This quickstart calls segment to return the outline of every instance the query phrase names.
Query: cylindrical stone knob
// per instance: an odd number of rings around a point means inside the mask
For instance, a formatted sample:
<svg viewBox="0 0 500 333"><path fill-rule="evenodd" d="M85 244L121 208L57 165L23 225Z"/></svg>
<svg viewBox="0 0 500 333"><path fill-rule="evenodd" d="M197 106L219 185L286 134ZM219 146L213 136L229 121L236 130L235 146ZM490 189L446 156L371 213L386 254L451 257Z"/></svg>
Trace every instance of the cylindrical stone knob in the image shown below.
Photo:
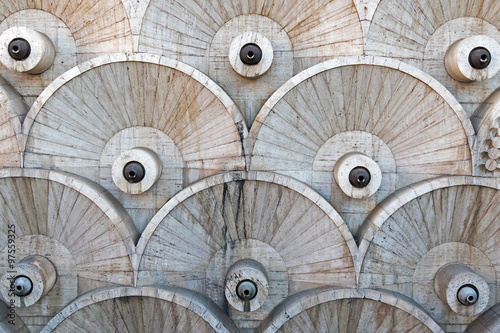
<svg viewBox="0 0 500 333"><path fill-rule="evenodd" d="M449 47L445 55L445 67L450 76L459 81L464 82L481 81L489 79L496 75L500 69L500 46L495 39L488 36L474 36L468 38L459 40Z"/></svg>
<svg viewBox="0 0 500 333"><path fill-rule="evenodd" d="M269 292L267 274L263 266L255 260L245 259L237 262L231 266L226 275L225 292L226 299L232 307L239 311L247 312L254 311L260 308L265 302Z"/></svg>
<svg viewBox="0 0 500 333"><path fill-rule="evenodd" d="M151 188L158 180L160 178L163 166L161 161L157 154L148 148L142 147L138 147L125 151L113 162L112 169L112 176L114 184L122 191L131 194L139 194L145 192Z"/></svg>
<svg viewBox="0 0 500 333"><path fill-rule="evenodd" d="M18 72L33 74L39 74L45 71L51 67L54 61L56 53L55 48L51 40L43 33L24 27L13 27L0 34L0 61L5 67Z"/></svg>
<svg viewBox="0 0 500 333"><path fill-rule="evenodd" d="M52 289L56 281L56 271L54 266L50 260L42 256L34 255L26 257L17 264L16 264L12 271L16 273L9 272L2 276L2 280L0 286L0 291L4 300L10 302L12 301L16 307L29 307L37 302Z"/></svg>
<svg viewBox="0 0 500 333"><path fill-rule="evenodd" d="M336 163L334 167L334 179L342 191L348 196L352 198L359 199L370 197L372 195L379 189L382 181L382 172L376 161L364 154L353 151L342 156Z"/></svg>
<svg viewBox="0 0 500 333"><path fill-rule="evenodd" d="M465 316L473 316L478 314L484 310L487 306L489 301L489 287L486 281L479 275L465 265L457 264L448 264L439 269L434 278L434 288L436 293L441 299L447 305L456 313Z"/></svg>
<svg viewBox="0 0 500 333"><path fill-rule="evenodd" d="M273 48L271 42L262 34L255 32L246 32L235 37L231 43L229 51L229 61L232 67L239 75L252 79L256 79L266 73L271 67L273 60Z"/></svg>

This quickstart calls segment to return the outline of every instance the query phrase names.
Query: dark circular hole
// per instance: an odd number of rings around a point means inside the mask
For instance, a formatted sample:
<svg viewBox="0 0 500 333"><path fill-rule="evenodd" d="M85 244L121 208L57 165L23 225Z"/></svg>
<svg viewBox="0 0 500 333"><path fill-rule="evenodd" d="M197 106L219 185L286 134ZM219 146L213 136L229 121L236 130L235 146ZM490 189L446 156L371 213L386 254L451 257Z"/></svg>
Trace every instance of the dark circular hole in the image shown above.
<svg viewBox="0 0 500 333"><path fill-rule="evenodd" d="M349 174L349 181L351 185L357 188L361 188L365 187L370 183L371 177L369 170L364 167L360 166L359 166L352 169Z"/></svg>
<svg viewBox="0 0 500 333"><path fill-rule="evenodd" d="M250 300L254 298L257 294L257 287L255 283L253 281L249 280L243 280L237 285L236 290L237 295L243 300Z"/></svg>
<svg viewBox="0 0 500 333"><path fill-rule="evenodd" d="M474 305L478 300L479 296L479 292L475 286L470 284L468 284L460 287L458 291L457 296L458 299L461 304L467 306Z"/></svg>
<svg viewBox="0 0 500 333"><path fill-rule="evenodd" d="M126 180L130 183L135 183L139 182L143 180L145 175L145 170L144 166L140 163L136 161L133 161L126 164L123 170L123 175Z"/></svg>
<svg viewBox="0 0 500 333"><path fill-rule="evenodd" d="M15 288L20 291L24 288L23 287L19 285Z"/></svg>
<svg viewBox="0 0 500 333"><path fill-rule="evenodd" d="M258 64L261 60L262 58L262 52L261 48L257 45L253 43L250 43L243 46L240 51L240 59L244 64L249 65L254 65Z"/></svg>
<svg viewBox="0 0 500 333"><path fill-rule="evenodd" d="M9 43L8 48L9 55L14 59L19 61L28 58L31 52L31 47L29 43L24 39L20 38L16 38Z"/></svg>
<svg viewBox="0 0 500 333"><path fill-rule="evenodd" d="M483 69L487 67L490 63L491 61L491 55L489 51L485 48L483 47L477 47L472 50L469 55L469 63L473 68L478 69Z"/></svg>

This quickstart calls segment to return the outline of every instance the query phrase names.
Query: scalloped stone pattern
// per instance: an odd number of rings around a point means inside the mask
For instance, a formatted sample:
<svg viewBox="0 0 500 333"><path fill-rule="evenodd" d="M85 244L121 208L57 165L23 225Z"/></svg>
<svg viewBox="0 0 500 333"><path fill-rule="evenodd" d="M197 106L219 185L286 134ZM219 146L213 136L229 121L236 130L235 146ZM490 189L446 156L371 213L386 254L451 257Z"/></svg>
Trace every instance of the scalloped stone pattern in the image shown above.
<svg viewBox="0 0 500 333"><path fill-rule="evenodd" d="M0 0L0 179L0 333L81 332L159 333L238 332L376 333L385 332L485 333L500 332L500 177L500 1L489 0ZM35 59L44 69L19 70ZM258 46L263 56L252 61Z"/></svg>

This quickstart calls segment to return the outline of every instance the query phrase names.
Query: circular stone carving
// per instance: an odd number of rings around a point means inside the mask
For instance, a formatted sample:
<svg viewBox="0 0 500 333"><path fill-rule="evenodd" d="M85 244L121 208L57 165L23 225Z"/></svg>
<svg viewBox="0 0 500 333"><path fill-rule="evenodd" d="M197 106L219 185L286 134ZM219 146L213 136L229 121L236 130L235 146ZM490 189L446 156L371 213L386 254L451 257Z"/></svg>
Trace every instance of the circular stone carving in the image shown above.
<svg viewBox="0 0 500 333"><path fill-rule="evenodd" d="M264 303L269 293L267 275L263 266L255 260L247 259L237 261L229 270L226 277L225 296L230 305L240 311L248 312L258 310Z"/></svg>
<svg viewBox="0 0 500 333"><path fill-rule="evenodd" d="M500 69L500 46L492 37L480 35L482 36L475 36L459 40L450 46L447 51L445 57L445 67L449 74L455 79L462 82L481 81L489 79L496 75Z"/></svg>
<svg viewBox="0 0 500 333"><path fill-rule="evenodd" d="M256 78L267 72L271 66L273 59L273 48L270 41L266 37L259 33L255 32L246 32L234 38L230 46L229 55L229 60L233 69L239 74L245 77L252 78Z"/></svg>
<svg viewBox="0 0 500 333"><path fill-rule="evenodd" d="M0 37L0 60L4 66L14 71L33 74L39 74L47 70L53 64L55 56L55 48L51 40L45 35L39 32L23 27L14 27L5 31Z"/></svg>
<svg viewBox="0 0 500 333"><path fill-rule="evenodd" d="M41 256L28 256L22 260L12 269L2 276L0 287L0 291L4 299L14 303L15 307L28 307L34 304L50 291L56 282L56 271L54 266L50 260Z"/></svg>
<svg viewBox="0 0 500 333"><path fill-rule="evenodd" d="M161 175L162 165L160 160L156 154L152 150L142 147L137 147L123 152L114 162L112 168L112 174L113 180L117 187L124 192L131 194L137 194L142 193L148 190L154 185Z"/></svg>
<svg viewBox="0 0 500 333"><path fill-rule="evenodd" d="M358 153L348 153L341 157L336 164L334 170L334 176L337 183L344 193L350 197L358 199L369 197L375 193L381 185L382 177L382 173L380 168L376 162L364 154Z"/></svg>
<svg viewBox="0 0 500 333"><path fill-rule="evenodd" d="M466 316L474 316L484 311L488 304L489 300L489 287L486 281L479 275L466 266L458 264L450 264L441 268L437 273L434 280L434 289L438 295L455 313Z"/></svg>

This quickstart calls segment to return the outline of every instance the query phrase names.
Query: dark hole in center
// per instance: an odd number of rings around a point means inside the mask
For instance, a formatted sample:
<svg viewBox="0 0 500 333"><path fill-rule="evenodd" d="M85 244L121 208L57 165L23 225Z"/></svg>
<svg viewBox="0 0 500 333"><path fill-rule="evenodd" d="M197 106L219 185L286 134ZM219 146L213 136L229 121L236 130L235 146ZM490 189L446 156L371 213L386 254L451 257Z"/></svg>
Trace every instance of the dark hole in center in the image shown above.
<svg viewBox="0 0 500 333"><path fill-rule="evenodd" d="M248 290L244 290L244 294L247 295L251 294L250 293L250 291Z"/></svg>
<svg viewBox="0 0 500 333"><path fill-rule="evenodd" d="M12 50L14 50L12 51L16 53L19 52L19 47L17 46L13 46Z"/></svg>
<svg viewBox="0 0 500 333"><path fill-rule="evenodd" d="M129 174L130 179L131 178L135 178L136 176L136 172L134 171L130 171Z"/></svg>
<svg viewBox="0 0 500 333"><path fill-rule="evenodd" d="M16 289L20 291L21 290L23 289L22 286L17 286Z"/></svg>

